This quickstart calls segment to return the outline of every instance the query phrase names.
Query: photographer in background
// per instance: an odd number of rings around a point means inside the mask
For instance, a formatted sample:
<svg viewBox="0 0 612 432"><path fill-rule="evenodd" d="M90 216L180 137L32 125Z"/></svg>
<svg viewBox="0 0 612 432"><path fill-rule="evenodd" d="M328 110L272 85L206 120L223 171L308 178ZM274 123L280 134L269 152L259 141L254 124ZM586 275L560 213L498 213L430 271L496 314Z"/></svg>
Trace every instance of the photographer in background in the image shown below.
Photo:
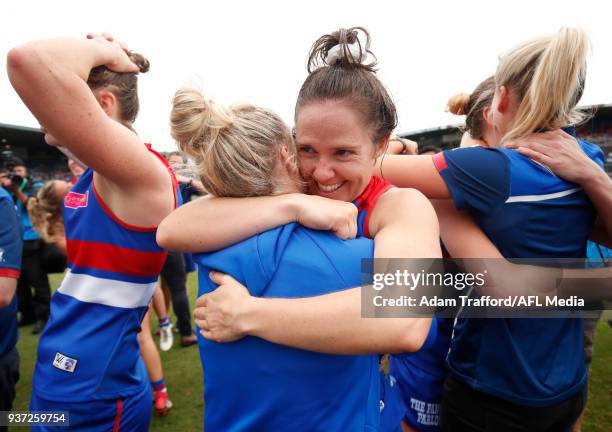
<svg viewBox="0 0 612 432"><path fill-rule="evenodd" d="M21 316L19 326L35 323L32 333L37 334L41 332L49 317L50 287L47 274L43 267L41 256L43 244L38 234L33 228L27 212L27 201L33 192L24 162L16 156L9 160L5 159L4 167L0 172L0 185L8 191L14 203L21 221L23 232L23 252L21 265L22 269L17 288L18 306ZM32 297L32 287L35 291Z"/></svg>

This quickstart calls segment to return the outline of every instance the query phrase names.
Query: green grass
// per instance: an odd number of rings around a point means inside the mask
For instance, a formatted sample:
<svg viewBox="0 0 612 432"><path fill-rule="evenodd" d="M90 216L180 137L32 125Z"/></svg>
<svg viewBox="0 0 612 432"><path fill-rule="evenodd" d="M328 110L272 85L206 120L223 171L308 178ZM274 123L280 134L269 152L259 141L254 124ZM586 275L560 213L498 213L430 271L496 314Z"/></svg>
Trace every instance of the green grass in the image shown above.
<svg viewBox="0 0 612 432"><path fill-rule="evenodd" d="M185 348L181 347L179 341L179 335L175 333L175 342L173 348L167 352L160 352L162 360L165 382L169 390L169 396L173 403L173 407L167 417L153 417L150 431L195 431L202 430L203 420L203 397L202 374L197 345ZM32 325L20 329L18 348L21 358L21 376L17 386L17 395L13 409L20 412L28 409L38 336L31 334ZM191 273L188 280L188 288L190 304L193 309L197 291L197 280L195 273ZM52 289L57 288L62 279L63 274L50 275ZM171 319L175 322L174 313ZM157 322L154 317L153 326ZM17 431L24 429L11 429ZM157 343L158 338L154 337Z"/></svg>
<svg viewBox="0 0 612 432"><path fill-rule="evenodd" d="M164 371L164 377L174 406L167 417L153 417L151 431L196 431L202 429L203 419L203 403L202 374L196 345L183 349L175 339L175 345L169 352L161 352ZM593 362L592 361L587 411L582 430L586 432L603 432L612 430L612 412L610 408L612 395L612 329L607 323L607 319L612 319L612 313L606 312L598 325ZM31 327L25 327L20 330L18 347L21 357L21 378L17 387L17 396L13 409L20 411L27 410L31 388L31 379L34 366L38 337L31 334ZM188 286L190 303L193 308L197 287L197 280L194 273L189 276ZM51 275L52 288L56 288L61 280L62 274Z"/></svg>

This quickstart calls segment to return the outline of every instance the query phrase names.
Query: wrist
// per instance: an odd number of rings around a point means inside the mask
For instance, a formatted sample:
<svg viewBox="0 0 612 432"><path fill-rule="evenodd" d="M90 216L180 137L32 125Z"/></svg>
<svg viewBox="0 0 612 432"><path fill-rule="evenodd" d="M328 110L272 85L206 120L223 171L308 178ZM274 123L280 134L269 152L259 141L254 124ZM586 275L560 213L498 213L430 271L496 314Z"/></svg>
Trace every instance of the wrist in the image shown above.
<svg viewBox="0 0 612 432"><path fill-rule="evenodd" d="M260 298L248 296L243 303L241 309L237 317L237 321L236 326L241 336L248 336L246 335L256 336L261 330L261 319L259 318L261 315L262 303Z"/></svg>
<svg viewBox="0 0 612 432"><path fill-rule="evenodd" d="M601 185L607 180L609 180L608 176L594 161L588 161L590 162L589 166L581 170L584 174L578 179L577 183L579 184L586 190L593 188L596 188Z"/></svg>
<svg viewBox="0 0 612 432"><path fill-rule="evenodd" d="M281 208L282 213L289 222L299 222L300 211L302 200L302 194L298 193L291 193L283 195L277 197L280 199L282 199Z"/></svg>

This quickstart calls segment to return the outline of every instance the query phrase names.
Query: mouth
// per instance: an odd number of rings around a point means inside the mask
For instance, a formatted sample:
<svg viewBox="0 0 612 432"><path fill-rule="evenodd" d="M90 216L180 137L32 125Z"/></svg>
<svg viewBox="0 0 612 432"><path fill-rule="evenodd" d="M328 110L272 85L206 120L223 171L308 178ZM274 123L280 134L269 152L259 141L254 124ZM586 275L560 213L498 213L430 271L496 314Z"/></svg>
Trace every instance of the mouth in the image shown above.
<svg viewBox="0 0 612 432"><path fill-rule="evenodd" d="M314 182L319 191L320 191L326 194L330 194L338 190L339 188L343 186L344 182L329 185L325 185L315 181L316 182Z"/></svg>

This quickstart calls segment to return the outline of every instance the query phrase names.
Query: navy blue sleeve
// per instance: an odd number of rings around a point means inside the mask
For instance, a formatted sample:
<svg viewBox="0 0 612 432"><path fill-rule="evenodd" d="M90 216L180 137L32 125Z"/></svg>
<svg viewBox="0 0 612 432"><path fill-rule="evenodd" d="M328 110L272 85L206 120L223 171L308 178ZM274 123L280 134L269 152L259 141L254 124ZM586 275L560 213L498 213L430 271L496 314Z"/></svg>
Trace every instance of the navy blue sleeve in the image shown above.
<svg viewBox="0 0 612 432"><path fill-rule="evenodd" d="M471 148L461 148L436 154L433 158L434 164L445 182L450 192L457 209L471 209L483 213L489 213L505 202L509 196L510 190L510 162L502 152L492 149L477 147Z"/></svg>
<svg viewBox="0 0 612 432"><path fill-rule="evenodd" d="M0 221L3 221L0 225L0 277L7 277L18 278L20 272L23 241L22 240L22 228L12 200L0 197Z"/></svg>

